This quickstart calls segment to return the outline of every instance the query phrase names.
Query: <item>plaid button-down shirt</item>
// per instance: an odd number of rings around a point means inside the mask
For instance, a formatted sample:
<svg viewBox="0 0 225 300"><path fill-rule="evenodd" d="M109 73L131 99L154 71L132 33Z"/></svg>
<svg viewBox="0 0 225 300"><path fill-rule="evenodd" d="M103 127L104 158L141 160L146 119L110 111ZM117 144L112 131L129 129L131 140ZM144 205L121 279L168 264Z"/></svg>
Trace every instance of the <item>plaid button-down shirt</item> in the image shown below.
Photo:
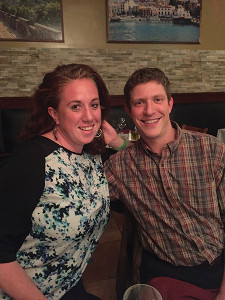
<svg viewBox="0 0 225 300"><path fill-rule="evenodd" d="M112 156L105 164L105 169L109 184L111 199L116 198L121 199L136 218L143 246L147 250L153 252L160 258L176 265L192 266L206 261L210 263L221 254L224 247L225 201L225 145L212 136L183 130L173 122L173 126L177 128L177 138L163 148L161 156L152 152L141 139L137 142Z"/></svg>

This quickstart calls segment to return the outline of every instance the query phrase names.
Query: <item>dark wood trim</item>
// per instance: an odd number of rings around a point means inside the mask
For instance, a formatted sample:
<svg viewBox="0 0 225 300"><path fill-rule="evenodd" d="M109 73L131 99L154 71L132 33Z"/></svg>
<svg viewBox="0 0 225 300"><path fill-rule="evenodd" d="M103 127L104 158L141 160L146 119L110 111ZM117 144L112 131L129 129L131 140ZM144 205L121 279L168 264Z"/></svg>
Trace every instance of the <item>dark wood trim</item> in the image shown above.
<svg viewBox="0 0 225 300"><path fill-rule="evenodd" d="M124 95L111 95L109 96L110 100L110 106L123 106L125 102Z"/></svg>
<svg viewBox="0 0 225 300"><path fill-rule="evenodd" d="M172 93L172 96L175 104L190 103L200 103L219 102L225 102L225 92L201 92L199 93ZM110 95L110 98L111 106L120 106L124 105L125 100L123 95Z"/></svg>
<svg viewBox="0 0 225 300"><path fill-rule="evenodd" d="M174 100L174 103L180 104L183 103L200 103L219 102L225 102L225 92L201 92L199 93L172 93L172 96Z"/></svg>
<svg viewBox="0 0 225 300"><path fill-rule="evenodd" d="M32 102L31 97L0 97L0 109L28 109L32 107Z"/></svg>
<svg viewBox="0 0 225 300"><path fill-rule="evenodd" d="M1 158L7 157L11 154L8 152L3 152L5 153L0 153L0 158L3 157Z"/></svg>
<svg viewBox="0 0 225 300"><path fill-rule="evenodd" d="M188 103L198 103L221 102L225 102L225 92L201 92L199 93L173 93L172 95L175 104ZM28 109L32 107L32 98L30 97L0 97L0 110L3 109ZM124 95L110 95L110 105L113 106L123 106L125 101L124 99Z"/></svg>

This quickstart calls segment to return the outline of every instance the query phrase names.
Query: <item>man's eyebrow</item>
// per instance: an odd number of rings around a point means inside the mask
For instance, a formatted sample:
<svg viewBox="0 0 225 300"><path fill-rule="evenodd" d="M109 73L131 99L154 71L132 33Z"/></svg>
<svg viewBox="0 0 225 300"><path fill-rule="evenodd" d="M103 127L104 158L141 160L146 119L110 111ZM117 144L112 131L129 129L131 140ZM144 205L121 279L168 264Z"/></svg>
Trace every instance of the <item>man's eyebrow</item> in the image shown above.
<svg viewBox="0 0 225 300"><path fill-rule="evenodd" d="M139 97L141 98L133 98L132 101L143 101L147 98Z"/></svg>
<svg viewBox="0 0 225 300"><path fill-rule="evenodd" d="M157 94L152 97L164 97L166 95L162 94Z"/></svg>

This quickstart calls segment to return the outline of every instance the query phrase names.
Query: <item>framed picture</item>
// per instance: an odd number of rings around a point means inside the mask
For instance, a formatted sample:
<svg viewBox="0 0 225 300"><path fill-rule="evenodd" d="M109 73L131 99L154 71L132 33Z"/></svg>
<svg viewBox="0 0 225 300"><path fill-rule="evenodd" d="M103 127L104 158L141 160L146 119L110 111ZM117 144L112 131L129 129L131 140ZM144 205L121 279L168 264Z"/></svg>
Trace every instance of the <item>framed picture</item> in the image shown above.
<svg viewBox="0 0 225 300"><path fill-rule="evenodd" d="M38 0L40 1L32 0L0 0L0 40L25 41L57 42L64 42L63 31L62 4L61 0Z"/></svg>
<svg viewBox="0 0 225 300"><path fill-rule="evenodd" d="M107 28L107 42L120 43L199 43L200 34L201 0L191 0L187 1L183 0L106 0Z"/></svg>

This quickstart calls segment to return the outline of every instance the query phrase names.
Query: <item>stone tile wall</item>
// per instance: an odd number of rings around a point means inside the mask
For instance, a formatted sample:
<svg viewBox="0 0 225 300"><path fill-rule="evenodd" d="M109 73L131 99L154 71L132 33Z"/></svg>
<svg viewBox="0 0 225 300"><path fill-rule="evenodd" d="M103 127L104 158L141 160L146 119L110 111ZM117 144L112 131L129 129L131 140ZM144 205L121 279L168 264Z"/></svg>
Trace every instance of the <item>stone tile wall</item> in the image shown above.
<svg viewBox="0 0 225 300"><path fill-rule="evenodd" d="M138 68L146 66L157 67L161 68L167 75L171 82L171 88L173 93L198 92L225 92L225 51L221 50L129 50L90 49L58 48L2 48L0 51L0 97L29 96L33 93L34 88L40 83L45 73L54 69L58 64L79 63L86 63L96 68L102 76L106 83L109 90L110 94L123 94L123 87L129 75Z"/></svg>

